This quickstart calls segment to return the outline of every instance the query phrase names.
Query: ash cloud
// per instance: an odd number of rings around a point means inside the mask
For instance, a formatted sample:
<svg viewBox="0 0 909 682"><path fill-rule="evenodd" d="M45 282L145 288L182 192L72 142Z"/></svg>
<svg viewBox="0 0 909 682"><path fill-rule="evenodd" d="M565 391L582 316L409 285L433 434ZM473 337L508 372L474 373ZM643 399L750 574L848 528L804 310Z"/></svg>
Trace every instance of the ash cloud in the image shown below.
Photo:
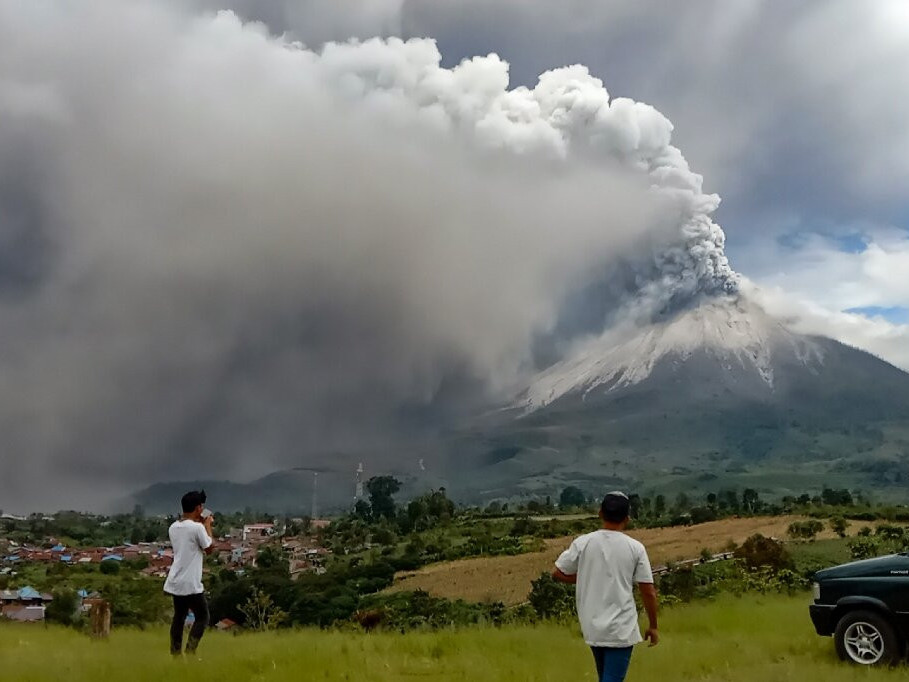
<svg viewBox="0 0 909 682"><path fill-rule="evenodd" d="M709 218L718 203L672 143L670 122L650 106L610 95L582 65L545 72L534 88L509 88L508 64L493 54L442 69L436 43L427 39L329 43L317 52L228 12L195 14L167 3L125 2L76 7L62 2L24 3L0 0L0 176L11 181L0 194L0 419L6 439L0 474L0 499L7 508L96 507L147 482L198 477L251 477L284 466L371 461L373 471L431 447L432 427L504 392L534 366L534 341L557 328L565 302L618 269L632 272L630 296L653 310L704 293L733 290L738 282L723 253L723 231Z"/></svg>

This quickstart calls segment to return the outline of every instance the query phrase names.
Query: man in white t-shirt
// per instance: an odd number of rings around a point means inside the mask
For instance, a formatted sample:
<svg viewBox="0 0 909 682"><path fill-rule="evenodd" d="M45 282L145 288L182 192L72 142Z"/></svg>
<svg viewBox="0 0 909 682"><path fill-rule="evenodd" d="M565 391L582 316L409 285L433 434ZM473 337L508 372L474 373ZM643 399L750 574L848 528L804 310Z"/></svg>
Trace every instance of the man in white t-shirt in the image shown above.
<svg viewBox="0 0 909 682"><path fill-rule="evenodd" d="M578 616L585 641L593 650L599 682L623 682L628 669L633 646L647 638L653 647L660 641L657 626L657 597L650 564L644 545L623 533L629 520L629 499L624 493L616 491L606 494L600 509L601 529L576 538L571 545L556 561L552 577L558 581L575 584ZM643 638L640 634L637 611L633 595L634 582L638 585L650 624Z"/></svg>
<svg viewBox="0 0 909 682"><path fill-rule="evenodd" d="M186 653L191 654L195 652L208 624L209 614L202 581L203 563L204 554L211 554L213 541L212 528L213 516L205 511L203 506L206 499L204 491L190 491L183 496L181 502L183 515L169 527L169 536L174 556L164 587L165 592L173 597L174 615L170 631L171 645L171 654L176 656L182 653L183 630L188 612L193 611L194 621L187 642Z"/></svg>

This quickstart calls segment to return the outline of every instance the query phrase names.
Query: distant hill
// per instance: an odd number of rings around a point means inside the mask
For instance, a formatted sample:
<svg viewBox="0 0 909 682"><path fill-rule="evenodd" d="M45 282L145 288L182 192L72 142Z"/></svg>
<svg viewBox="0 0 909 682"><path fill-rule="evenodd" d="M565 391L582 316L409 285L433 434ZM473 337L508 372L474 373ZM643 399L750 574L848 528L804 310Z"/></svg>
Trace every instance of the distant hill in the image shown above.
<svg viewBox="0 0 909 682"><path fill-rule="evenodd" d="M240 483L220 480L201 480L157 483L134 494L118 506L126 508L139 503L147 513L179 513L181 496L189 490L204 488L208 498L207 506L217 512L236 511L248 508L258 511L307 515L311 514L313 493L313 472L309 470L287 470L273 473L248 483ZM318 490L318 511L323 511L330 507L337 508L341 502L337 490L340 486L341 475L335 472L320 472ZM350 500L354 492L351 475L345 487L350 489Z"/></svg>

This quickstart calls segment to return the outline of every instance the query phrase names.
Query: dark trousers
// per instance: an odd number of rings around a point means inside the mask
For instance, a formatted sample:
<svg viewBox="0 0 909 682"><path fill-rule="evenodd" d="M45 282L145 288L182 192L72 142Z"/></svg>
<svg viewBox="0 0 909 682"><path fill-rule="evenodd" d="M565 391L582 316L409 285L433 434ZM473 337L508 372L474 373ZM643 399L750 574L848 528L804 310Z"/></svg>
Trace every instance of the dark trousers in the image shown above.
<svg viewBox="0 0 909 682"><path fill-rule="evenodd" d="M604 647L591 647L596 665L598 682L624 682L629 666L633 647L616 648Z"/></svg>
<svg viewBox="0 0 909 682"><path fill-rule="evenodd" d="M200 593L191 595L173 596L174 614L170 631L171 645L171 653L176 655L182 652L183 631L188 612L192 611L194 615L194 622L191 628L186 648L187 653L194 653L204 633L209 621L209 615L208 606L204 594Z"/></svg>

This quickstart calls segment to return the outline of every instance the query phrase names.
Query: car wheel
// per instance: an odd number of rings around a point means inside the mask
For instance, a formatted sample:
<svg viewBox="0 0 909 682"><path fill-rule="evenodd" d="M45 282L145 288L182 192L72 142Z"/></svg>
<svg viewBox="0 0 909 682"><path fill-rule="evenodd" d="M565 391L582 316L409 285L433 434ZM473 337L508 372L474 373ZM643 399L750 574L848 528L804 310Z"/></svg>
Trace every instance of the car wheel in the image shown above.
<svg viewBox="0 0 909 682"><path fill-rule="evenodd" d="M884 617L872 611L852 611L843 616L837 624L834 638L837 653L842 660L861 665L896 665L902 657L901 645L894 629Z"/></svg>

